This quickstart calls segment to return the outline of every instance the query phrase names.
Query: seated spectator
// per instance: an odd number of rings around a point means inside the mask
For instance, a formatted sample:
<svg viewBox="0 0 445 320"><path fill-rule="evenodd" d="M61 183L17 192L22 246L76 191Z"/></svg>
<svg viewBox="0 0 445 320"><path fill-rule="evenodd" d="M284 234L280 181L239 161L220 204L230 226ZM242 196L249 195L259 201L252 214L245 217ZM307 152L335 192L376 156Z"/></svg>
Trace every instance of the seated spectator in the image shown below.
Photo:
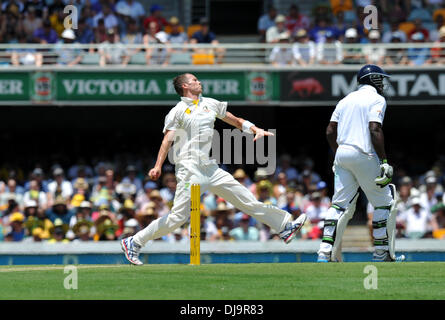
<svg viewBox="0 0 445 320"><path fill-rule="evenodd" d="M93 235L91 234L93 223L90 221L85 220L81 220L75 224L72 229L68 231L68 234L71 230L72 232L73 240L74 242L83 241L88 241L93 240ZM69 238L68 235L67 238Z"/></svg>
<svg viewBox="0 0 445 320"><path fill-rule="evenodd" d="M162 183L163 187L160 189L160 193L164 201L164 202L168 204L170 208L173 202L174 197L176 189L176 185L177 183L175 175L171 173L166 173L162 179Z"/></svg>
<svg viewBox="0 0 445 320"><path fill-rule="evenodd" d="M190 44L211 44L215 46L219 46L219 42L216 38L216 35L210 30L209 26L209 22L207 18L203 17L200 21L201 29L195 32L192 36L190 40ZM216 47L216 50L204 50L211 54L215 51L218 63L222 63L222 58L223 60L225 49Z"/></svg>
<svg viewBox="0 0 445 320"><path fill-rule="evenodd" d="M75 213L71 218L69 222L69 227L72 229L78 222L83 221L92 221L92 207L90 202L88 201L82 201L78 207L74 209Z"/></svg>
<svg viewBox="0 0 445 320"><path fill-rule="evenodd" d="M399 23L406 21L410 7L410 2L405 0L395 0L391 1L382 1L380 2L382 10L385 16L389 16L395 18L393 19Z"/></svg>
<svg viewBox="0 0 445 320"><path fill-rule="evenodd" d="M310 196L310 203L307 207L305 211L310 221L313 226L311 233L313 234L313 238L321 238L322 232L324 225L324 220L326 216L329 206L322 205L321 200L321 194L315 190Z"/></svg>
<svg viewBox="0 0 445 320"><path fill-rule="evenodd" d="M317 20L316 21L315 25L309 32L310 38L316 43L324 42L326 40L325 35L327 31L333 32L337 37L336 33L336 29L331 26L330 21L325 18L321 18Z"/></svg>
<svg viewBox="0 0 445 320"><path fill-rule="evenodd" d="M48 243L55 243L59 242L63 243L67 243L70 241L66 238L66 234L68 231L68 224L64 223L62 219L58 218L54 221L54 225L50 231L51 235L50 240L49 238Z"/></svg>
<svg viewBox="0 0 445 320"><path fill-rule="evenodd" d="M43 55L35 49L31 48L16 48L12 49L11 56L11 64L14 66L18 66L22 65L29 66L35 66L40 67L43 63ZM18 42L21 44L27 44L27 39L25 33L18 34Z"/></svg>
<svg viewBox="0 0 445 320"><path fill-rule="evenodd" d="M384 60L386 65L405 65L408 63L408 59L406 53L406 49L404 48L388 48L386 51L386 55ZM397 44L402 42L402 35L404 35L404 33L400 31L397 31L392 34L392 37L390 43Z"/></svg>
<svg viewBox="0 0 445 320"><path fill-rule="evenodd" d="M278 43L280 40L283 33L289 35L287 36L291 36L289 31L286 27L285 24L286 18L282 15L278 15L275 19L275 25L266 30L266 43Z"/></svg>
<svg viewBox="0 0 445 320"><path fill-rule="evenodd" d="M297 181L299 175L298 171L292 164L292 159L290 155L288 154L284 154L279 158L279 162L277 168L275 172L275 177L277 180L279 172L284 172L286 175L287 181Z"/></svg>
<svg viewBox="0 0 445 320"><path fill-rule="evenodd" d="M56 31L58 36L61 37L62 32L65 30L64 24L65 16L66 18L67 14L65 14L63 9L55 11L52 15L50 15L49 19L51 23L51 27Z"/></svg>
<svg viewBox="0 0 445 320"><path fill-rule="evenodd" d="M51 25L50 21L46 20L45 20L42 27L35 30L33 35L35 43L48 44L53 44L57 42L58 41L58 37L57 33L51 26Z"/></svg>
<svg viewBox="0 0 445 320"><path fill-rule="evenodd" d="M171 30L167 38L168 43L181 45L184 44L188 43L188 37L186 33L182 31L181 32L179 20L177 17L173 16L169 21L171 28ZM179 48L172 48L172 52L175 51L181 51ZM185 51L188 49L183 47L182 51Z"/></svg>
<svg viewBox="0 0 445 320"><path fill-rule="evenodd" d="M54 224L56 220L56 219L60 219L63 223L68 225L70 221L70 220L74 214L74 211L68 209L67 200L62 197L58 196L53 203L51 208L46 211L46 215Z"/></svg>
<svg viewBox="0 0 445 320"><path fill-rule="evenodd" d="M25 203L31 200L33 200L37 202L37 204L41 209L46 210L47 206L47 197L45 193L46 192L41 191L39 185L38 180L34 179L30 181L29 186L29 190L25 192L23 200L24 202Z"/></svg>
<svg viewBox="0 0 445 320"><path fill-rule="evenodd" d="M275 25L275 19L277 15L277 11L275 7L271 6L269 6L267 12L268 13L263 14L258 20L257 28L260 36L260 42L265 42L266 38L266 33L269 28Z"/></svg>
<svg viewBox="0 0 445 320"><path fill-rule="evenodd" d="M158 28L156 22L152 21L149 25L146 33L143 38L143 42L146 48L146 60L148 65L168 65L168 51L165 45L168 35L163 31L157 31ZM155 45L157 46L162 45L161 47L155 48L151 45Z"/></svg>
<svg viewBox="0 0 445 320"><path fill-rule="evenodd" d="M90 44L94 43L95 39L95 35L94 34L93 29L88 26L85 19L83 18L82 18L78 20L78 29L74 30L75 32L76 38L79 43L84 44Z"/></svg>
<svg viewBox="0 0 445 320"><path fill-rule="evenodd" d="M438 203L438 201L436 197L437 179L435 176L431 176L425 179L425 183L426 187L425 190L421 192L419 198L421 202L422 207L426 209L429 213L430 212L432 207Z"/></svg>
<svg viewBox="0 0 445 320"><path fill-rule="evenodd" d="M380 35L379 31L375 30L371 30L368 34L368 36L370 43L363 46L363 53L365 57L366 63L367 64L381 65L382 64L386 54L386 49L383 47L379 45Z"/></svg>
<svg viewBox="0 0 445 320"><path fill-rule="evenodd" d="M431 208L431 211L433 215L433 219L435 220L435 224L437 225L437 229L433 231L433 237L437 239L445 239L445 204L441 202L441 203L436 204L435 206Z"/></svg>
<svg viewBox="0 0 445 320"><path fill-rule="evenodd" d="M430 49L425 47L426 48L419 48L414 47L414 48L407 48L408 65L413 66L418 66L428 64L432 63L431 62L431 58ZM414 43L423 43L425 38L424 37L423 33L419 32L412 34L411 41Z"/></svg>
<svg viewBox="0 0 445 320"><path fill-rule="evenodd" d="M258 241L259 239L259 230L255 227L249 225L250 216L246 214L244 214L240 221L240 223L239 227L233 228L235 229L230 230L230 236L236 241Z"/></svg>
<svg viewBox="0 0 445 320"><path fill-rule="evenodd" d="M147 30L150 24L150 23L155 22L156 24L156 33L162 30L163 30L164 27L168 26L168 22L162 15L162 13L163 7L157 4L153 4L150 8L150 16L144 19L143 24L144 30Z"/></svg>
<svg viewBox="0 0 445 320"><path fill-rule="evenodd" d="M390 26L390 30L387 31L383 33L382 39L382 43L390 43L393 38L396 33L400 39L401 42L405 42L407 41L407 37L405 33L399 29L399 23L394 17L391 21Z"/></svg>
<svg viewBox="0 0 445 320"><path fill-rule="evenodd" d="M305 15L301 13L300 12L299 8L296 4L292 4L289 9L289 13L286 17L286 20L285 25L289 32L291 36L295 34L298 30L303 29L307 30L310 26L310 19Z"/></svg>
<svg viewBox="0 0 445 320"><path fill-rule="evenodd" d="M343 42L344 35L350 24L345 21L344 13L343 11L339 11L335 16L333 27L335 30L335 34L338 41Z"/></svg>
<svg viewBox="0 0 445 320"><path fill-rule="evenodd" d="M138 221L141 228L145 228L146 227L152 222L158 218L158 215L154 208L155 204L151 202L150 202L145 205L144 206L142 210L137 211L136 218Z"/></svg>
<svg viewBox="0 0 445 320"><path fill-rule="evenodd" d="M116 13L125 16L129 16L135 21L136 25L137 26L141 26L143 22L143 19L146 13L144 7L139 1L129 0L122 0L118 1L115 7Z"/></svg>
<svg viewBox="0 0 445 320"><path fill-rule="evenodd" d="M344 49L343 58L343 64L363 64L365 61L362 52L361 46L358 45L358 34L356 29L354 28L349 28L345 33L345 43L349 45L353 45L352 44L356 45L356 47L347 47Z"/></svg>
<svg viewBox="0 0 445 320"><path fill-rule="evenodd" d="M58 42L55 47L55 52L58 55L57 60L57 64L62 65L73 66L78 64L82 59L83 55L81 49L75 47L71 48L63 48L62 46L65 44L74 44L76 37L74 31L71 29L67 29L62 32L61 38Z"/></svg>
<svg viewBox="0 0 445 320"><path fill-rule="evenodd" d="M17 189L17 183L15 179L8 179L7 183L7 187L5 191L6 192L1 193L0 196L0 208L7 206L9 200L12 199L16 202L20 209L23 205L23 194L19 193Z"/></svg>
<svg viewBox="0 0 445 320"><path fill-rule="evenodd" d="M144 188L143 190L140 190L136 197L135 202L136 208L137 210L141 210L142 208L146 203L150 202L149 196L151 192L152 191L156 189L157 189L157 184L153 181L149 181L145 183Z"/></svg>
<svg viewBox="0 0 445 320"><path fill-rule="evenodd" d="M36 30L42 27L42 19L36 16L36 11L35 7L31 6L27 10L25 14L25 17L23 21L23 28L26 35L28 41L32 40L32 36L35 30Z"/></svg>
<svg viewBox="0 0 445 320"><path fill-rule="evenodd" d="M327 40L323 43L318 43L317 50L317 62L321 64L328 64L332 65L341 64L343 59L343 52L342 45L340 41L335 39L335 34L331 31L327 31L325 36Z"/></svg>
<svg viewBox="0 0 445 320"><path fill-rule="evenodd" d="M419 32L423 34L423 40L425 41L429 41L429 31L425 28L423 27L422 22L420 19L416 19L415 21L414 19L414 24L415 28L408 33L407 36L410 39L412 39L412 36L417 33L419 33Z"/></svg>
<svg viewBox="0 0 445 320"><path fill-rule="evenodd" d="M119 41L119 37L116 33L114 29L111 28L107 30L107 40L101 43L99 48L100 60L100 66L104 66L110 64L114 64L128 65L129 57L126 50L124 45Z"/></svg>
<svg viewBox="0 0 445 320"><path fill-rule="evenodd" d="M98 241L113 241L117 240L116 231L117 231L119 227L116 222L114 218L106 212L104 211L102 215L96 220L94 224L95 224L96 234L93 236L93 240Z"/></svg>
<svg viewBox="0 0 445 320"><path fill-rule="evenodd" d="M286 201L285 205L280 207L281 209L286 211L293 215L293 219L296 219L301 213L301 211L298 205L297 200L295 194L295 190L291 188L287 188L286 191L285 195L286 197Z"/></svg>
<svg viewBox="0 0 445 320"><path fill-rule="evenodd" d="M272 183L268 180L263 180L258 183L256 190L257 192L258 201L276 206L277 205L277 201L273 196L273 187Z"/></svg>
<svg viewBox="0 0 445 320"><path fill-rule="evenodd" d="M300 29L295 36L295 41L292 47L293 57L298 64L303 66L310 65L314 64L316 57L315 43L310 39L308 34L305 29ZM290 181L292 179L289 177Z"/></svg>
<svg viewBox="0 0 445 320"><path fill-rule="evenodd" d="M288 47L285 47L275 46L272 50L270 54L269 59L270 63L274 66L283 66L290 65L294 64L294 59L292 49ZM279 36L279 44L289 44L289 36L286 31L283 34Z"/></svg>
<svg viewBox="0 0 445 320"><path fill-rule="evenodd" d="M37 17L43 20L47 19L48 15L48 9L47 5L45 1L37 0L29 0L24 3L24 13L29 12L29 11L34 9L36 17Z"/></svg>
<svg viewBox="0 0 445 320"><path fill-rule="evenodd" d="M232 238L229 231L233 229L233 222L232 218L233 214L233 208L229 207L226 202L223 200L218 202L218 206L211 214L214 219L217 231L211 236L206 238L211 241L232 240Z"/></svg>
<svg viewBox="0 0 445 320"><path fill-rule="evenodd" d="M159 191L157 190L152 190L149 195L149 199L154 205L154 209L157 213L159 218L168 214L170 210L169 209L166 205Z"/></svg>
<svg viewBox="0 0 445 320"><path fill-rule="evenodd" d="M59 167L54 169L53 174L54 180L48 184L48 205L51 206L53 205L53 201L58 197L61 197L65 199L69 199L72 196L73 192L72 184L67 180L65 178L63 169Z"/></svg>
<svg viewBox="0 0 445 320"><path fill-rule="evenodd" d="M38 207L37 202L33 200L29 200L31 201L26 202L24 206L24 212L26 219L25 226L28 230L28 234L32 234L33 230L40 227L41 231L39 235L41 239L45 240L50 238L50 231L54 224L46 216L45 211Z"/></svg>
<svg viewBox="0 0 445 320"><path fill-rule="evenodd" d="M128 165L126 169L126 171L127 175L123 178L122 182L125 183L131 183L135 185L136 187L136 192L138 192L143 189L142 181L137 175L137 170L135 166L133 165Z"/></svg>
<svg viewBox="0 0 445 320"><path fill-rule="evenodd" d="M439 40L435 41L435 42L432 49L431 47L431 60L433 64L444 64L445 62L445 48L441 47L439 47L439 44L441 44L445 43L445 26L442 26L440 30L439 31Z"/></svg>
<svg viewBox="0 0 445 320"><path fill-rule="evenodd" d="M280 207L284 206L286 203L286 193L288 188L288 184L287 177L285 172L280 172L277 176L276 182L273 188L273 194L275 198L276 200L277 198L277 206Z"/></svg>
<svg viewBox="0 0 445 320"><path fill-rule="evenodd" d="M25 238L26 232L25 234L26 229L24 226L25 217L22 213L18 212L15 212L11 214L9 221L9 230L6 231L5 241L12 241L16 242L21 241Z"/></svg>
<svg viewBox="0 0 445 320"><path fill-rule="evenodd" d="M437 229L437 225L435 221L432 216L431 212L429 212L421 206L420 198L416 197L411 200L411 208L401 214L400 221L402 222L405 232L405 236L409 238L422 238L428 236L428 233L432 231Z"/></svg>
<svg viewBox="0 0 445 320"><path fill-rule="evenodd" d="M95 43L102 43L107 41L108 37L107 33L107 29L105 28L105 24L103 19L99 19L97 23L97 27L94 28L94 38Z"/></svg>
<svg viewBox="0 0 445 320"><path fill-rule="evenodd" d="M436 28L430 29L429 32L429 40L432 42L438 41L440 37L440 30L442 26L445 26L445 22L443 16L439 15L438 15L435 21L436 23Z"/></svg>
<svg viewBox="0 0 445 320"><path fill-rule="evenodd" d="M118 26L118 20L116 16L113 12L110 6L111 5L106 4L102 6L102 11L95 15L93 19L93 26L96 28L98 25L99 20L102 19L104 20L104 26L106 29L117 28Z"/></svg>

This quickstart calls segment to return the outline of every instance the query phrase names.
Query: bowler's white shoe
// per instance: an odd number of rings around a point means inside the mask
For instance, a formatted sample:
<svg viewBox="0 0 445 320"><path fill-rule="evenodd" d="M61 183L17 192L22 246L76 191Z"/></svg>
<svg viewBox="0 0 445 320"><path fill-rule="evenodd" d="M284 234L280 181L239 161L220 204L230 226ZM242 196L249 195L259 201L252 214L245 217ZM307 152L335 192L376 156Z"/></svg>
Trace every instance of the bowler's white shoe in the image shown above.
<svg viewBox="0 0 445 320"><path fill-rule="evenodd" d="M142 247L135 243L132 236L130 236L130 237L122 239L121 242L121 247L125 254L126 259L132 264L135 265L143 265L143 264L139 259L139 255L141 248Z"/></svg>
<svg viewBox="0 0 445 320"><path fill-rule="evenodd" d="M401 262L405 261L405 257L404 255L396 256L396 258L394 259L392 259L389 253L389 251L386 251L376 250L373 255L373 262Z"/></svg>
<svg viewBox="0 0 445 320"><path fill-rule="evenodd" d="M296 220L287 223L283 231L281 231L279 235L282 240L287 244L288 243L294 238L296 234L301 228L304 224L307 218L306 214L302 213Z"/></svg>

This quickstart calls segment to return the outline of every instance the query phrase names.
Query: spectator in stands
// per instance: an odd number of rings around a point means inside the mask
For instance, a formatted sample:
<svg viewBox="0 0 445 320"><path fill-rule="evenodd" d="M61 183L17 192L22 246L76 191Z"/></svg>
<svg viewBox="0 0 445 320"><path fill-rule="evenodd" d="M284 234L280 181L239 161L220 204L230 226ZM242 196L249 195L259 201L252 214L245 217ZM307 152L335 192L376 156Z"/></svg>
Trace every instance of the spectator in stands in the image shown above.
<svg viewBox="0 0 445 320"><path fill-rule="evenodd" d="M150 223L158 218L158 215L154 208L155 204L153 202L149 202L141 208L136 214L136 218L139 222L141 228L143 228L147 227Z"/></svg>
<svg viewBox="0 0 445 320"><path fill-rule="evenodd" d="M330 21L325 18L321 18L317 20L316 21L315 25L309 32L310 38L316 43L324 42L326 40L325 35L327 31L332 31L335 35L336 29L331 26Z"/></svg>
<svg viewBox="0 0 445 320"><path fill-rule="evenodd" d="M327 31L325 35L326 41L324 42L318 43L317 48L317 62L320 64L330 64L332 65L341 64L343 59L343 50L342 45L340 41L336 39L334 33L331 31Z"/></svg>
<svg viewBox="0 0 445 320"><path fill-rule="evenodd" d="M432 63L431 62L431 58L430 49L425 47L426 48L416 48L418 47L411 48L411 47L407 49L408 64L411 66L418 66L428 64ZM412 34L411 41L414 43L423 43L425 39L423 33L419 32Z"/></svg>
<svg viewBox="0 0 445 320"><path fill-rule="evenodd" d="M74 225L71 231L70 229L67 233L67 238L71 238L68 235L68 233L72 232L72 236L74 236L73 242L83 241L89 241L93 239L93 236L91 235L91 231L93 224L91 221L81 220Z"/></svg>
<svg viewBox="0 0 445 320"><path fill-rule="evenodd" d="M411 200L411 208L401 214L400 221L402 222L405 232L405 236L409 238L419 238L428 237L429 233L437 229L437 223L433 218L431 212L430 212L421 206L420 198L416 197Z"/></svg>
<svg viewBox="0 0 445 320"><path fill-rule="evenodd" d="M119 37L113 28L107 29L107 40L101 43L99 48L100 60L100 66L104 66L108 64L115 64L128 65L129 57L125 48L123 44L119 41Z"/></svg>
<svg viewBox="0 0 445 320"><path fill-rule="evenodd" d="M135 185L136 187L136 192L138 192L143 189L142 181L137 175L137 170L135 166L133 165L128 165L126 169L126 171L127 175L123 178L122 183L130 183Z"/></svg>
<svg viewBox="0 0 445 320"><path fill-rule="evenodd" d="M10 199L14 199L17 204L18 204L20 210L22 208L23 204L23 194L17 192L17 183L15 179L11 178L7 180L7 186L6 190L2 193L0 195L0 208L5 207Z"/></svg>
<svg viewBox="0 0 445 320"><path fill-rule="evenodd" d="M295 40L296 40L293 44L292 48L293 56L297 64L304 66L314 64L316 57L316 50L314 41L310 40L308 33L304 29L300 29L295 36ZM288 176L289 180L293 179Z"/></svg>
<svg viewBox="0 0 445 320"><path fill-rule="evenodd" d="M48 243L56 243L58 242L67 243L70 241L65 237L68 230L68 225L61 220L63 219L57 218L54 222L54 225L51 230L51 237L48 241Z"/></svg>
<svg viewBox="0 0 445 320"><path fill-rule="evenodd" d="M211 44L215 46L215 50L212 49L208 52L211 54L216 53L217 63L222 63L223 58L225 50L223 48L217 47L219 45L219 41L216 39L216 35L210 30L209 24L209 20L205 17L200 19L201 29L197 31L191 36L190 43L193 44Z"/></svg>
<svg viewBox="0 0 445 320"><path fill-rule="evenodd" d="M60 196L65 199L70 199L73 194L73 189L71 183L65 179L64 174L64 169L58 167L53 170L53 174L54 180L48 184L48 205L51 206L56 198Z"/></svg>
<svg viewBox="0 0 445 320"><path fill-rule="evenodd" d="M445 63L445 48L439 46L439 44L443 44L445 41L445 26L442 26L440 30L439 31L439 40L435 41L435 42L432 49L431 47L431 59L432 63L441 65Z"/></svg>
<svg viewBox="0 0 445 320"><path fill-rule="evenodd" d="M286 195L286 201L285 205L280 207L281 209L286 211L292 214L295 220L299 215L300 215L301 211L298 205L297 200L295 194L295 190L289 187L286 190L285 197Z"/></svg>
<svg viewBox="0 0 445 320"><path fill-rule="evenodd" d="M421 5L422 6L413 6L413 7L408 16L407 20L409 21L413 21L418 19L424 22L431 22L433 21L432 16L429 10L425 8L425 7Z"/></svg>
<svg viewBox="0 0 445 320"><path fill-rule="evenodd" d="M435 198L437 183L437 179L435 176L431 176L427 178L426 178L425 182L426 186L425 191L421 192L419 197L422 207L429 212L430 212L432 207L438 203L438 201L436 197Z"/></svg>
<svg viewBox="0 0 445 320"><path fill-rule="evenodd" d="M165 203L167 203L170 208L174 198L177 183L175 175L171 173L166 173L162 179L162 183L163 187L160 189L160 193Z"/></svg>
<svg viewBox="0 0 445 320"><path fill-rule="evenodd" d="M129 18L126 33L121 37L122 41L121 42L125 45L141 45L143 42L143 35L138 29L136 21L132 18ZM140 52L141 52L141 48L127 48L127 53L130 59L131 59L131 57Z"/></svg>
<svg viewBox="0 0 445 320"><path fill-rule="evenodd" d="M313 240L315 238L321 238L322 232L324 225L324 220L326 216L327 211L329 208L329 206L323 205L321 201L322 198L320 192L314 191L310 196L310 203L307 207L305 211L313 227L311 231Z"/></svg>
<svg viewBox="0 0 445 320"><path fill-rule="evenodd" d="M95 43L102 43L108 40L107 30L105 27L104 19L99 19L97 23L97 27L95 28L94 29L94 33Z"/></svg>
<svg viewBox="0 0 445 320"><path fill-rule="evenodd" d="M130 16L135 22L137 26L142 26L143 20L144 17L146 13L144 8L140 2L139 1L129 0L122 0L118 1L115 8L117 13L123 16Z"/></svg>
<svg viewBox="0 0 445 320"><path fill-rule="evenodd" d="M166 205L159 191L157 190L152 190L149 195L149 199L153 204L154 202L154 208L158 215L158 217L161 217L168 214L169 213L169 209Z"/></svg>
<svg viewBox="0 0 445 320"><path fill-rule="evenodd" d="M164 66L169 64L169 52L166 46L167 42L167 37L168 37L166 33L162 31L158 32L153 35L156 29L156 23L152 22L149 27L150 31L153 34L148 34L144 36L144 43L146 47L146 60L148 65L164 65ZM160 47L156 48L152 46L153 44Z"/></svg>
<svg viewBox="0 0 445 320"><path fill-rule="evenodd" d="M78 47L68 48L61 47L65 44L74 44L76 39L75 32L71 29L65 29L62 33L61 38L55 47L55 51L58 55L57 62L59 65L63 65L72 66L79 64L83 57L82 52Z"/></svg>
<svg viewBox="0 0 445 320"><path fill-rule="evenodd" d="M331 9L334 15L336 15L340 12L348 11L353 10L353 5L352 0L330 0Z"/></svg>
<svg viewBox="0 0 445 320"><path fill-rule="evenodd" d="M289 12L287 16L286 15L286 20L285 25L289 32L292 37L298 30L303 29L308 30L310 26L310 19L305 15L301 13L300 12L298 5L294 4L292 4L289 9Z"/></svg>
<svg viewBox="0 0 445 320"><path fill-rule="evenodd" d="M21 241L25 238L26 232L25 234L26 228L25 230L24 224L25 218L23 214L19 212L15 212L11 214L9 221L9 230L6 232L5 241L12 241L16 242Z"/></svg>
<svg viewBox="0 0 445 320"><path fill-rule="evenodd" d="M61 37L62 32L65 30L64 24L64 20L67 15L68 14L65 14L63 9L55 11L50 15L49 19L51 23L51 27L56 31L58 36Z"/></svg>
<svg viewBox="0 0 445 320"><path fill-rule="evenodd" d="M47 44L53 44L57 42L58 41L58 37L57 33L51 26L51 25L50 21L46 20L45 20L42 27L35 30L33 36L35 40L35 42L43 44L49 43Z"/></svg>
<svg viewBox="0 0 445 320"><path fill-rule="evenodd" d="M271 6L269 6L267 12L260 17L258 21L257 27L260 37L260 42L265 42L266 38L266 33L269 28L275 25L275 19L277 15L277 11L275 7Z"/></svg>
<svg viewBox="0 0 445 320"><path fill-rule="evenodd" d="M74 30L75 32L76 38L79 43L84 44L93 44L95 39L94 40L95 36L92 28L88 27L88 26L85 19L81 18L78 22L78 29Z"/></svg>
<svg viewBox="0 0 445 320"><path fill-rule="evenodd" d="M277 200L273 196L273 186L270 180L265 179L259 182L256 189L257 193L258 201L276 206L277 204Z"/></svg>
<svg viewBox="0 0 445 320"><path fill-rule="evenodd" d="M431 211L433 215L433 219L435 220L435 224L437 225L437 229L433 231L433 237L437 239L445 239L445 204L442 202L434 206L431 210Z"/></svg>
<svg viewBox="0 0 445 320"><path fill-rule="evenodd" d="M239 227L233 228L235 229L230 230L230 236L236 241L258 241L259 239L259 230L255 227L249 225L250 216L246 214L243 214L242 218L241 218Z"/></svg>
<svg viewBox="0 0 445 320"><path fill-rule="evenodd" d="M26 66L33 65L38 67L42 66L43 58L42 54L35 49L31 48L13 48L11 54L11 63L13 66L26 65ZM20 44L24 44L28 43L27 36L23 33L18 34L18 41Z"/></svg>
<svg viewBox="0 0 445 320"><path fill-rule="evenodd" d="M188 43L189 42L188 35L183 31L181 29L180 23L178 18L174 16L172 17L171 17L169 21L171 29L167 37L167 41L169 44L178 45L183 45ZM189 49L184 46L181 48L175 48L169 47L170 53L177 52L187 52L188 50Z"/></svg>
<svg viewBox="0 0 445 320"><path fill-rule="evenodd" d="M36 16L36 11L35 7L31 6L32 7L29 7L25 14L25 18L23 20L23 27L24 31L27 36L27 41L33 41L32 36L35 30L36 30L42 27L42 19Z"/></svg>
<svg viewBox="0 0 445 320"><path fill-rule="evenodd" d="M367 64L381 65L382 64L386 54L386 49L383 47L379 45L380 35L379 31L375 30L371 30L370 32L369 30L368 36L370 43L363 46L363 52Z"/></svg>
<svg viewBox="0 0 445 320"><path fill-rule="evenodd" d="M93 19L94 28L98 26L98 21L103 18L105 28L108 29L114 28L116 32L116 30L118 26L118 19L111 9L110 5L106 4L105 3L102 7L102 11L95 15Z"/></svg>
<svg viewBox="0 0 445 320"><path fill-rule="evenodd" d="M56 219L60 219L64 222L63 223L68 225L71 219L74 214L74 210L70 210L69 211L67 202L68 200L60 196L58 196L53 202L51 208L50 208L46 211L46 215L54 224L56 220Z"/></svg>
<svg viewBox="0 0 445 320"><path fill-rule="evenodd" d="M338 11L336 15L335 16L333 27L335 30L335 34L338 41L343 42L344 35L350 24L345 21L344 12L344 11Z"/></svg>
<svg viewBox="0 0 445 320"><path fill-rule="evenodd" d="M41 209L46 210L47 206L47 198L45 192L41 191L40 188L38 180L34 179L30 181L29 186L29 190L25 192L23 200L24 202L25 203L31 200L33 200L37 202L37 204Z"/></svg>
<svg viewBox="0 0 445 320"><path fill-rule="evenodd" d="M49 5L48 10L48 16L50 16L55 12L62 10L63 11L65 7L65 5L62 0L55 0L51 2L53 3Z"/></svg>
<svg viewBox="0 0 445 320"><path fill-rule="evenodd" d="M355 47L349 47L345 48L343 56L343 64L360 64L364 63L364 59L361 48L358 44L358 34L356 29L354 28L349 28L345 33L346 44L352 45L353 44L357 46Z"/></svg>
<svg viewBox="0 0 445 320"><path fill-rule="evenodd" d="M167 26L168 26L168 22L162 15L162 13L163 7L157 4L153 4L150 8L150 16L144 19L143 24L144 30L147 30L150 24L150 23L155 22L156 24L156 33L162 30Z"/></svg>
<svg viewBox="0 0 445 320"><path fill-rule="evenodd" d="M14 10L11 10L0 15L0 40L5 43L16 43L19 41L17 36L24 32L23 20L22 20L18 11L18 6L13 6Z"/></svg>
<svg viewBox="0 0 445 320"><path fill-rule="evenodd" d="M25 7L22 1L14 0L10 0L3 2L1 5L1 11L5 13L9 13L11 12L15 14L23 13L25 8Z"/></svg>
<svg viewBox="0 0 445 320"><path fill-rule="evenodd" d="M288 184L287 177L285 172L279 172L277 176L276 182L273 187L273 195L277 201L277 206L280 207L284 206L286 203L286 193L288 188Z"/></svg>
<svg viewBox="0 0 445 320"><path fill-rule="evenodd" d="M412 40L412 36L417 33L419 33L419 32L423 34L423 40L425 41L429 41L429 31L425 28L423 27L422 20L418 19L416 19L415 21L414 19L414 24L415 28L409 32L408 31L407 37Z"/></svg>
<svg viewBox="0 0 445 320"><path fill-rule="evenodd" d="M408 59L406 53L406 49L404 48L389 48L386 50L385 63L387 65L405 65L408 63ZM392 34L391 43L396 44L401 43L403 38L404 32L400 31L397 31Z"/></svg>
<svg viewBox="0 0 445 320"><path fill-rule="evenodd" d="M288 47L285 47L275 46L272 50L270 54L269 59L270 63L274 66L283 66L290 65L294 64L294 59L292 49ZM279 44L289 44L289 36L287 32L283 32L279 37Z"/></svg>
<svg viewBox="0 0 445 320"><path fill-rule="evenodd" d="M391 20L390 25L390 29L383 33L382 39L382 43L390 43L393 38L396 33L400 39L401 42L406 42L407 38L406 33L399 29L399 23L397 19L393 17Z"/></svg>
<svg viewBox="0 0 445 320"><path fill-rule="evenodd" d="M290 31L286 28L285 24L286 20L285 16L280 14L276 16L275 21L275 25L270 27L266 32L266 42L269 43L278 43L283 33L287 34L289 39L290 33Z"/></svg>

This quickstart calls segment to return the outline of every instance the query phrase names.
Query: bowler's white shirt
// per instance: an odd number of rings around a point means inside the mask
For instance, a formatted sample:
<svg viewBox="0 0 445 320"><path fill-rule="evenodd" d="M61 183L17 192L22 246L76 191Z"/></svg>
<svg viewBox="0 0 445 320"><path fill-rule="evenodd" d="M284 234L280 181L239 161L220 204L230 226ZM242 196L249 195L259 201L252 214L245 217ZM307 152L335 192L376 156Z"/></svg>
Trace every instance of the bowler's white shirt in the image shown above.
<svg viewBox="0 0 445 320"><path fill-rule="evenodd" d="M361 85L359 89L349 94L338 103L331 117L331 122L338 122L337 131L337 144L354 146L366 154L374 154L375 152L371 139L369 128L369 122L378 122L382 125L386 109L386 101L384 97L378 94L376 89L369 85Z"/></svg>
<svg viewBox="0 0 445 320"><path fill-rule="evenodd" d="M221 102L217 100L200 96L197 106L192 99L185 97L181 97L181 101L173 108L169 112L165 119L165 123L163 131L164 135L167 130L175 130L175 143L173 147L173 151L175 156L174 161L175 164L180 164L191 163L196 165L210 163L209 155L213 138L214 121L218 118L222 119L226 116L227 102Z"/></svg>

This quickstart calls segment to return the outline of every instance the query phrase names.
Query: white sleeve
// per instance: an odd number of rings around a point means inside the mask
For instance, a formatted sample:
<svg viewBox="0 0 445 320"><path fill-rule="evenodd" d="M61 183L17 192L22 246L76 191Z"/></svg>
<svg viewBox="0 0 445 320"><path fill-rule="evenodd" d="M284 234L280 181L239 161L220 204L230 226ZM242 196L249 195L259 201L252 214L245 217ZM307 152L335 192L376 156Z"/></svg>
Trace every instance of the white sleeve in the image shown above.
<svg viewBox="0 0 445 320"><path fill-rule="evenodd" d="M380 98L382 99L377 99L374 103L370 108L368 115L368 122L377 122L381 124L383 123L386 107L386 102L384 98Z"/></svg>
<svg viewBox="0 0 445 320"><path fill-rule="evenodd" d="M217 118L222 119L226 116L227 108L227 102L222 102L215 99L209 98L207 98L210 106L216 113Z"/></svg>
<svg viewBox="0 0 445 320"><path fill-rule="evenodd" d="M163 131L164 135L167 130L175 130L179 128L179 122L177 114L177 108L173 108L167 115L165 118L164 126Z"/></svg>
<svg viewBox="0 0 445 320"><path fill-rule="evenodd" d="M338 104L337 106L332 114L330 121L333 122L339 122L339 118L340 114Z"/></svg>

